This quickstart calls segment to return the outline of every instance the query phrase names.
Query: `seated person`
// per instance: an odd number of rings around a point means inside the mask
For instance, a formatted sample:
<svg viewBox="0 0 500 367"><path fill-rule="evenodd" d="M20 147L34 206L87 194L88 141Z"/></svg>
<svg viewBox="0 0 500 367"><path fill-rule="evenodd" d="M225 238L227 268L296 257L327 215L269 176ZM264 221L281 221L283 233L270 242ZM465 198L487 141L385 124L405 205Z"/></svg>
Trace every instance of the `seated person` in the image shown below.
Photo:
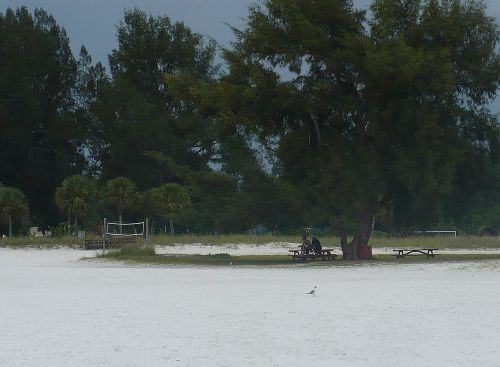
<svg viewBox="0 0 500 367"><path fill-rule="evenodd" d="M316 254L320 254L322 249L322 246L320 242L317 238L317 237L313 235L312 240L312 251Z"/></svg>
<svg viewBox="0 0 500 367"><path fill-rule="evenodd" d="M301 247L304 255L308 255L309 253L312 249L312 245L310 241L308 240L306 235L303 235L302 238L303 242Z"/></svg>

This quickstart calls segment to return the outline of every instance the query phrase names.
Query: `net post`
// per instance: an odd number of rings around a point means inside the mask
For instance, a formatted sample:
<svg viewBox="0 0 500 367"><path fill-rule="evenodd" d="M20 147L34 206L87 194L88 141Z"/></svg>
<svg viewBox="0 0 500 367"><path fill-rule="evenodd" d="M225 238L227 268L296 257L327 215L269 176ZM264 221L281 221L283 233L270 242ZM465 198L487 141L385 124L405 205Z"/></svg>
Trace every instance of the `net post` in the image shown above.
<svg viewBox="0 0 500 367"><path fill-rule="evenodd" d="M103 254L105 250L105 240L106 232L107 222L107 218L104 218L103 221L103 229L102 233L103 237Z"/></svg>
<svg viewBox="0 0 500 367"><path fill-rule="evenodd" d="M148 242L149 232L149 219L147 216L145 219L145 227L146 225L145 232L145 239L146 243Z"/></svg>

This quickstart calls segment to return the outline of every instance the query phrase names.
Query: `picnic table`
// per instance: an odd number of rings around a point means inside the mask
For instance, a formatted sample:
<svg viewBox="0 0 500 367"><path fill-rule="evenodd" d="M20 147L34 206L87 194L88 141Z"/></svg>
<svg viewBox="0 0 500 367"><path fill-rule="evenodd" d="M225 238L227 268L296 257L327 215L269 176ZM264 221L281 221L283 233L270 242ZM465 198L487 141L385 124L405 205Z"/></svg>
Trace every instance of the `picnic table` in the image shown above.
<svg viewBox="0 0 500 367"><path fill-rule="evenodd" d="M102 249L103 247L103 239L101 238L93 238L91 239L85 239L84 242L84 249L87 250ZM110 245L109 244L109 241L106 241L106 246Z"/></svg>
<svg viewBox="0 0 500 367"><path fill-rule="evenodd" d="M434 257L439 254L437 254L433 252L439 250L436 248L427 248L423 249L394 249L393 252L397 252L398 253L391 255L396 257L397 258L404 258L405 256L414 254L417 255L425 255L428 257Z"/></svg>
<svg viewBox="0 0 500 367"><path fill-rule="evenodd" d="M289 250L290 254L294 262L300 261L305 262L306 259L311 259L313 260L320 259L323 261L331 261L335 259L337 255L333 253L334 249L323 249L316 253L315 252L311 252L307 254L304 254L303 250L300 245L299 248L295 250Z"/></svg>

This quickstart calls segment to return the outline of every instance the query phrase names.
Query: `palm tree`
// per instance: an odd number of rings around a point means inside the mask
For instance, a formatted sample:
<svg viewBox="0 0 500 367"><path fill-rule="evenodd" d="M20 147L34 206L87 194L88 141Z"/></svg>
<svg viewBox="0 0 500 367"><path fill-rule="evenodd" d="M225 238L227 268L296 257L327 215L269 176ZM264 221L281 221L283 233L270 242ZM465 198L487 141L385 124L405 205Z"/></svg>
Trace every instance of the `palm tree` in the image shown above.
<svg viewBox="0 0 500 367"><path fill-rule="evenodd" d="M135 184L129 179L125 177L118 177L107 181L105 189L106 201L117 210L119 219L120 227L120 233L122 233L122 228L121 224L122 222L123 212L132 208L137 204L137 188Z"/></svg>
<svg viewBox="0 0 500 367"><path fill-rule="evenodd" d="M150 190L149 197L150 204L156 213L169 219L170 223L170 232L171 236L174 236L174 221L182 212L191 208L192 204L189 194L183 186L173 183L169 183Z"/></svg>
<svg viewBox="0 0 500 367"><path fill-rule="evenodd" d="M27 216L29 211L28 206L25 195L17 188L10 187L0 186L0 213L3 218L7 219L9 228L9 237L12 237L12 231L13 219L17 218L20 219Z"/></svg>
<svg viewBox="0 0 500 367"><path fill-rule="evenodd" d="M81 175L75 175L65 179L60 187L56 191L56 204L61 211L67 211L68 215L68 229L70 226L71 214L73 214L75 221L75 229L78 230L79 219L85 216L96 203L98 190L95 180Z"/></svg>
<svg viewBox="0 0 500 367"><path fill-rule="evenodd" d="M71 233L71 203L70 199L66 195L66 191L63 183L63 186L61 186L56 189L55 198L56 205L59 209L59 210L63 212L66 211L67 213L67 227L68 235L72 234Z"/></svg>

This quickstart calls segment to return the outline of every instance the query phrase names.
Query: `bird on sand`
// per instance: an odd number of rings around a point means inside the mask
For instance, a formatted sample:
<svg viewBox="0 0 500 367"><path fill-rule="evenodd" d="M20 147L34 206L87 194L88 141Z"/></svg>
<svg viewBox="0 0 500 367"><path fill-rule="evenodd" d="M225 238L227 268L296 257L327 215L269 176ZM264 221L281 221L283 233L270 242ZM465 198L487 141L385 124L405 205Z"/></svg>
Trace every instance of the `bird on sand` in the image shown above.
<svg viewBox="0 0 500 367"><path fill-rule="evenodd" d="M308 294L313 296L314 297L315 297L316 291L316 287L317 289L316 285L311 291L306 294Z"/></svg>

